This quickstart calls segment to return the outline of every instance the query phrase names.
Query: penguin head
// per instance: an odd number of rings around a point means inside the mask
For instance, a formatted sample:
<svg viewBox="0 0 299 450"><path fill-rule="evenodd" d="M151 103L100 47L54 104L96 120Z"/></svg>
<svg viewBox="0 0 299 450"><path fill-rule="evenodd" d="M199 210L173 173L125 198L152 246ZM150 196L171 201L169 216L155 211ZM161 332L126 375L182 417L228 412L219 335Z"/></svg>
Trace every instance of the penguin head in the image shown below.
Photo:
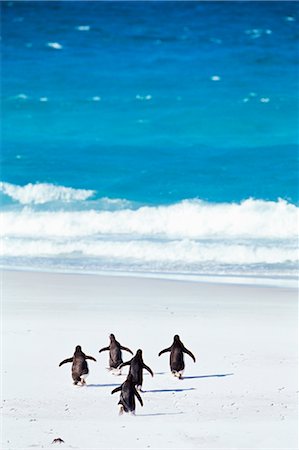
<svg viewBox="0 0 299 450"><path fill-rule="evenodd" d="M142 350L140 349L138 349L136 353L136 356L138 356L142 358Z"/></svg>
<svg viewBox="0 0 299 450"><path fill-rule="evenodd" d="M115 338L114 334L110 334L110 336L109 336L111 341L114 341L115 339Z"/></svg>
<svg viewBox="0 0 299 450"><path fill-rule="evenodd" d="M75 351L76 353L81 352L82 352L81 346L77 345L75 349Z"/></svg>
<svg viewBox="0 0 299 450"><path fill-rule="evenodd" d="M180 341L180 339L179 335L175 335L174 337L174 341L176 342Z"/></svg>

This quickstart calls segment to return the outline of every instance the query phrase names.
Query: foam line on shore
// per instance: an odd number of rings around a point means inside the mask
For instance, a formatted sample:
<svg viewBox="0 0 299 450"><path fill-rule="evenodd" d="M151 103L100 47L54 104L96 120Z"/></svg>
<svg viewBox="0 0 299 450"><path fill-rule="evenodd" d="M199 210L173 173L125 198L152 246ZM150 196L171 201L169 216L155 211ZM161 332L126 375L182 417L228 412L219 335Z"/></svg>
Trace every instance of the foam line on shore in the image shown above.
<svg viewBox="0 0 299 450"><path fill-rule="evenodd" d="M298 278L289 276L272 278L259 276L242 276L238 275L232 276L223 275L191 274L147 272L135 272L111 270L88 270L83 272L82 270L74 270L60 269L50 270L41 268L9 267L0 266L0 270L11 272L23 272L51 274L88 275L96 275L102 277L112 277L148 279L167 280L211 284L245 285L243 286L250 285L283 288L298 289Z"/></svg>

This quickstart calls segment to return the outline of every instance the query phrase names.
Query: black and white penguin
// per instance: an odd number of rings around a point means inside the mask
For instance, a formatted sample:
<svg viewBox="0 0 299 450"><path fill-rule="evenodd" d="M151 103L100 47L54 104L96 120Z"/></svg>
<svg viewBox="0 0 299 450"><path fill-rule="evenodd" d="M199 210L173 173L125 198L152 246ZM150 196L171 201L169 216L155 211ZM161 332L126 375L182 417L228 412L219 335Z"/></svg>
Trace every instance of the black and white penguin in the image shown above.
<svg viewBox="0 0 299 450"><path fill-rule="evenodd" d="M123 362L122 355L122 350L126 351L132 354L133 356L133 352L128 348L121 345L115 338L114 334L110 334L109 338L110 338L110 345L99 350L99 354L100 353L104 351L109 351L109 370L110 370L115 374L121 374L119 367L122 363Z"/></svg>
<svg viewBox="0 0 299 450"><path fill-rule="evenodd" d="M130 375L132 375L132 379L138 390L141 390L143 381L143 369L146 369L153 377L154 375L151 369L146 365L145 364L142 357L142 350L138 349L135 356L129 361L123 363L118 367L121 368L127 365L130 365L129 372Z"/></svg>
<svg viewBox="0 0 299 450"><path fill-rule="evenodd" d="M87 359L95 361L97 360L91 356L88 356L84 354L81 348L82 347L78 345L75 349L75 353L74 353L73 357L66 359L61 362L60 361L59 367L66 363L71 362L72 362L72 372L73 384L76 385L80 382L82 386L87 383L86 382L85 380L88 375L89 371L88 366L86 361Z"/></svg>
<svg viewBox="0 0 299 450"><path fill-rule="evenodd" d="M120 410L119 412L120 416L124 412L129 413L129 412L135 415L136 404L135 403L135 395L142 406L143 406L143 402L141 396L137 391L135 385L132 374L129 374L125 382L120 386L114 389L110 394L113 394L119 391L121 392L120 397L118 404L120 405Z"/></svg>
<svg viewBox="0 0 299 450"><path fill-rule="evenodd" d="M185 367L184 358L184 353L188 354L192 358L195 363L196 359L190 350L186 349L184 345L181 341L179 336L175 334L173 343L170 347L165 349L160 352L158 356L162 355L163 353L170 352L170 369L174 376L181 378Z"/></svg>

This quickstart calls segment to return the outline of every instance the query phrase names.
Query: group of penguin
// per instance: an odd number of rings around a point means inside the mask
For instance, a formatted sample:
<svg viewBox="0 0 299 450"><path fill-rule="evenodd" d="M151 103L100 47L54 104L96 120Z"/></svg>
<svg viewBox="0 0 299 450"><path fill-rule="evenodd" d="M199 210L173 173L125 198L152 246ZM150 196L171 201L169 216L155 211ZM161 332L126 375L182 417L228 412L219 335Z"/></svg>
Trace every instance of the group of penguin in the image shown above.
<svg viewBox="0 0 299 450"><path fill-rule="evenodd" d="M154 373L144 362L142 356L142 350L138 349L135 355L131 360L123 363L122 356L122 351L127 351L133 355L133 352L128 348L121 345L116 339L114 334L110 334L110 344L106 347L100 349L99 352L109 351L109 371L120 376L122 367L129 366L129 371L126 381L112 391L111 394L120 392L120 398L118 403L120 406L119 414L123 414L123 412L135 414L135 396L143 407L143 401L138 391L141 391L143 380L143 369L147 370L153 377ZM185 367L184 360L184 353L188 354L195 362L196 360L192 352L186 348L181 341L179 336L175 335L171 346L160 351L158 356L170 351L170 368L173 375L181 379ZM79 344L75 349L74 355L60 362L59 367L68 362L72 363L72 376L74 385L80 385L82 386L86 384L85 380L89 372L88 365L86 360L97 360L91 356L85 355Z"/></svg>

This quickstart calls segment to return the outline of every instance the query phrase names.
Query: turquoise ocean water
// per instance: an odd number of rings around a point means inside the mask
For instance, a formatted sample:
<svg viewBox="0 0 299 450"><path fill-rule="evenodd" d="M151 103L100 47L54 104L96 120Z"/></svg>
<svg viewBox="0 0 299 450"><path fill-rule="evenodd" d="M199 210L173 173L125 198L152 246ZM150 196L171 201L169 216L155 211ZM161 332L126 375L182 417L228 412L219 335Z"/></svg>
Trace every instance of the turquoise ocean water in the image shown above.
<svg viewBox="0 0 299 450"><path fill-rule="evenodd" d="M2 99L1 206L4 229L3 266L53 270L146 272L168 274L205 274L283 277L295 276L298 260L298 29L298 2L94 2L72 1L58 2L2 1L1 6Z"/></svg>

